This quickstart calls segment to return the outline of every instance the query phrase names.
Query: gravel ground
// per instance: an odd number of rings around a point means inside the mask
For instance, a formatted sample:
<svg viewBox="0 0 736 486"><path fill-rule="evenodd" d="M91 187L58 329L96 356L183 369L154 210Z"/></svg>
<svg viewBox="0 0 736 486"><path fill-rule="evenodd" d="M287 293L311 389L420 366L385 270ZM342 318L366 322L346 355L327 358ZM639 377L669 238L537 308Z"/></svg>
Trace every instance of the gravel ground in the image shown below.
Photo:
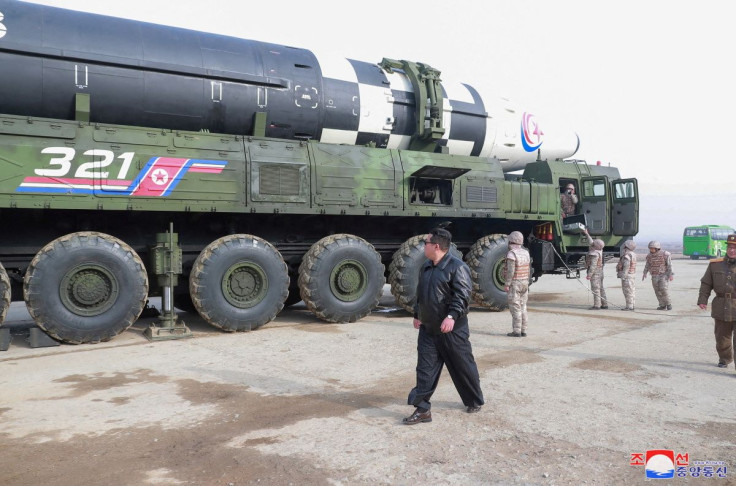
<svg viewBox="0 0 736 486"><path fill-rule="evenodd" d="M380 309L357 323L337 325L320 322L300 303L254 333L225 334L206 326L198 316L180 314L196 335L192 339L150 343L141 334L151 320L142 320L110 343L32 349L16 336L8 351L0 352L0 472L2 485L157 484L239 485L248 484L541 484L638 484L647 482L644 466L630 466L631 454L662 448L688 455L691 468L695 461L723 461L728 468L726 478L675 478L670 483L736 484L736 425L733 394L736 378L734 367L717 369L712 320L694 304L705 261L675 260L676 279L671 283L674 311L657 311L651 284L638 282L637 312L620 312L623 296L612 265L607 265L607 288L613 307L606 311L587 311L592 301L580 281L546 275L531 287L529 337L506 338L511 328L509 314L473 309L470 315L471 337L487 405L477 414L466 414L446 372L433 399L433 422L407 427L400 420L412 411L405 399L414 382L417 337L408 314L395 308L387 288ZM22 325L30 320L21 305L14 304L7 325Z"/></svg>

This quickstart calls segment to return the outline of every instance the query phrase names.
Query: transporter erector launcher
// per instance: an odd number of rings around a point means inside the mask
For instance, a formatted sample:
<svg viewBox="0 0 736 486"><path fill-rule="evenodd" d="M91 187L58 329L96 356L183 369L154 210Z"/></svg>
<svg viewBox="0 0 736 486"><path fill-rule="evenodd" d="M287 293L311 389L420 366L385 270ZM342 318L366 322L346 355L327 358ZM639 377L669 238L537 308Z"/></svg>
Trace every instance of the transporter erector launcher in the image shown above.
<svg viewBox="0 0 736 486"><path fill-rule="evenodd" d="M75 94L88 93L91 99L90 122L233 134L253 134L255 113L266 112L265 136L286 139L313 139L321 142L431 151L500 159L504 171L518 170L534 160L571 157L580 145L577 135L516 107L505 99L482 92L469 84L442 82L440 72L425 64L387 59L378 63L316 56L309 50L38 5L11 0L0 0L0 114L75 120Z"/></svg>
<svg viewBox="0 0 736 486"><path fill-rule="evenodd" d="M416 300L416 279L424 262L424 237L431 228L447 225L453 233L453 252L463 256L471 271L472 297L477 304L499 311L508 305L504 267L509 233L520 230L533 258L533 276L576 273L583 265L589 238L565 229L584 220L590 234L604 241L604 256L615 256L638 229L638 181L621 178L618 169L557 160L576 153L578 137L467 84L447 82L447 75L426 64L385 58L376 63L318 57L306 50L47 7L16 1L0 0L0 205L5 232L0 240L0 342L9 342L9 330L1 326L11 301L23 299L36 325L55 339L72 344L110 340L136 322L150 296L162 296L163 324L146 330L151 339L188 336L175 321L174 307L199 314L207 323L227 331L250 331L271 321L284 307L302 301L317 318L329 322L355 322L378 306L387 281L398 305L411 312ZM559 189L569 184L579 189L576 215L562 219ZM503 174L523 166L523 174Z"/></svg>

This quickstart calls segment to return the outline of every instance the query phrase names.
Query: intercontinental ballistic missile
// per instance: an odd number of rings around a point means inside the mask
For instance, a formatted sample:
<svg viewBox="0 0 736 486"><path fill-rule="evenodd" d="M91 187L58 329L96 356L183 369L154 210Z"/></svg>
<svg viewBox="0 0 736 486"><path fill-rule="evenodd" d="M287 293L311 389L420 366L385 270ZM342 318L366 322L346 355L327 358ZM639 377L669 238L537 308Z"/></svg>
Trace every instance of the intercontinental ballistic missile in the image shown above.
<svg viewBox="0 0 736 486"><path fill-rule="evenodd" d="M441 72L423 63L385 59L377 63L315 55L310 50L8 0L0 0L0 113L44 118L75 119L75 100L78 93L90 95L90 122L243 135L253 134L257 126L255 113L265 113L265 136L286 139L308 139L331 143L431 151L500 159L504 171L518 170L534 160L571 157L580 146L577 135L512 104L502 97L486 93L470 84L443 82Z"/></svg>

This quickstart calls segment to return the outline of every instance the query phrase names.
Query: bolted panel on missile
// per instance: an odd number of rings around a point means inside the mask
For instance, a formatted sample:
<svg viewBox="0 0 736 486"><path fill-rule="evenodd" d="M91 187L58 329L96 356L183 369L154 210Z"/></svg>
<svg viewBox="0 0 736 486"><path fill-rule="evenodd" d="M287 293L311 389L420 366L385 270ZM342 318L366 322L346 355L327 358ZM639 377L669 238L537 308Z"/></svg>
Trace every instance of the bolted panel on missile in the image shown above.
<svg viewBox="0 0 736 486"><path fill-rule="evenodd" d="M576 134L520 110L499 96L489 96L469 84L441 82L440 72L420 63L386 60L379 63L316 56L309 50L26 3L10 0L0 0L0 113L48 118L75 119L75 94L88 93L91 101L90 122L233 134L252 134L255 113L266 112L266 137L290 139L312 139L327 143L366 144L389 148L442 151L454 154L499 158L505 170L516 170L539 158L552 159L572 156L580 145Z"/></svg>

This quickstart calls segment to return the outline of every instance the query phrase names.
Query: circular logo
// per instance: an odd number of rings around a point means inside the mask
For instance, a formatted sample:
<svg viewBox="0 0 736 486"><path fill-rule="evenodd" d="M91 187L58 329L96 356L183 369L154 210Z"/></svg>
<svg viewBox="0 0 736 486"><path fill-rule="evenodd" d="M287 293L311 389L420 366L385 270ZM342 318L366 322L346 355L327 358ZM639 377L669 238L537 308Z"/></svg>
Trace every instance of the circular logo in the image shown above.
<svg viewBox="0 0 736 486"><path fill-rule="evenodd" d="M164 185L168 182L169 178L167 171L161 168L158 168L152 173L151 178L155 185Z"/></svg>
<svg viewBox="0 0 736 486"><path fill-rule="evenodd" d="M536 120L533 114L527 113L523 113L521 124L522 140L522 145L527 152L532 152L537 150L543 143L543 136L544 134Z"/></svg>
<svg viewBox="0 0 736 486"><path fill-rule="evenodd" d="M0 38L4 37L7 31L6 27L2 23L3 19L4 21L4 16L2 12L0 12Z"/></svg>

